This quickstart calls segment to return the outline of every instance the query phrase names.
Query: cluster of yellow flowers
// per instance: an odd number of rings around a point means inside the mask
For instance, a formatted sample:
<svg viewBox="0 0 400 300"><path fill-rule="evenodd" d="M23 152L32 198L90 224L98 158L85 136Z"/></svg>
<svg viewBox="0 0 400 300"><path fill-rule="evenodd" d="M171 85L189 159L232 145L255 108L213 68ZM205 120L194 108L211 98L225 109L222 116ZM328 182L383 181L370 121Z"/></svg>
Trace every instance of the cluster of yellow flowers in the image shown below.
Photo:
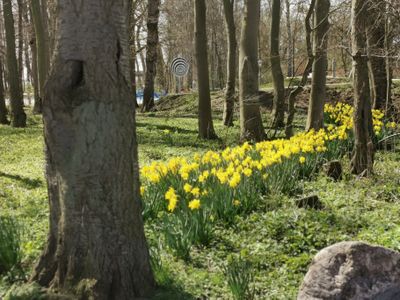
<svg viewBox="0 0 400 300"><path fill-rule="evenodd" d="M278 165L294 157L297 165L306 165L309 157L327 152L329 142L347 140L349 132L353 125L352 117L353 109L350 105L339 103L335 105L325 105L325 111L331 122L326 129L299 133L288 140L282 139L261 142L254 145L247 143L233 148L229 147L221 152L209 151L202 155L197 152L191 161L181 157L175 157L166 162L155 161L150 165L142 168L141 175L147 188L141 188L141 193L145 195L148 190L157 185L165 187L164 197L168 202L167 210L172 213L178 206L192 210L198 210L203 204L204 197L210 200L209 193L215 197L223 189L228 192L224 194L233 207L240 207L243 203L238 190L242 184L249 184L250 180L256 178L262 181L266 181L268 177L268 168L274 165ZM373 110L374 127L376 132L380 132L384 126L382 112ZM209 200L207 205L213 205ZM397 126L391 122L390 126Z"/></svg>
<svg viewBox="0 0 400 300"><path fill-rule="evenodd" d="M341 133L343 134L349 130L353 128L353 117L354 109L351 105L339 102L336 105L326 104L324 108L325 113L329 116L329 119L335 123L335 125L341 127ZM386 128L391 129L396 129L398 125L394 122L388 122L385 124L383 120L385 115L383 111L374 109L372 111L372 118L374 130L376 135L381 134L382 130ZM337 126L331 125L332 126L327 128L329 129Z"/></svg>

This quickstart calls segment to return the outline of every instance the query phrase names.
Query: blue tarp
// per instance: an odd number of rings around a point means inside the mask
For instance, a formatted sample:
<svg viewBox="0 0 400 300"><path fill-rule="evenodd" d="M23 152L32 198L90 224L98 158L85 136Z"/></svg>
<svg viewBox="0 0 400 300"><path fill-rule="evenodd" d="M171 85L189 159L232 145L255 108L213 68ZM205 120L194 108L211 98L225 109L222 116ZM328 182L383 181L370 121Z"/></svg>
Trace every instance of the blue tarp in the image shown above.
<svg viewBox="0 0 400 300"><path fill-rule="evenodd" d="M138 90L136 93L137 100L138 104L141 104L143 101L143 90ZM155 92L154 95L154 99L155 101L159 99L160 97L165 96L168 94L164 91L161 92Z"/></svg>

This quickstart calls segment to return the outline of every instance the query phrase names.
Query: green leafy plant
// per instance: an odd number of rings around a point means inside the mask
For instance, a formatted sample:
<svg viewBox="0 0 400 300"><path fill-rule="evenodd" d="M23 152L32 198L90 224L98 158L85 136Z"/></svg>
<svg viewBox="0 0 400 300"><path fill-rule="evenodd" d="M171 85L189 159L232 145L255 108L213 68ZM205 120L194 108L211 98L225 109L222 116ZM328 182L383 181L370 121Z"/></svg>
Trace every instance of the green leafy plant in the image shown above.
<svg viewBox="0 0 400 300"><path fill-rule="evenodd" d="M11 217L7 216L0 216L0 275L4 275L12 279L16 276L21 273L21 262L22 256L20 234L20 227L18 223Z"/></svg>
<svg viewBox="0 0 400 300"><path fill-rule="evenodd" d="M238 300L254 299L254 290L250 286L254 278L253 263L247 258L248 254L243 250L238 256L228 255L228 262L225 271L226 280L234 298Z"/></svg>

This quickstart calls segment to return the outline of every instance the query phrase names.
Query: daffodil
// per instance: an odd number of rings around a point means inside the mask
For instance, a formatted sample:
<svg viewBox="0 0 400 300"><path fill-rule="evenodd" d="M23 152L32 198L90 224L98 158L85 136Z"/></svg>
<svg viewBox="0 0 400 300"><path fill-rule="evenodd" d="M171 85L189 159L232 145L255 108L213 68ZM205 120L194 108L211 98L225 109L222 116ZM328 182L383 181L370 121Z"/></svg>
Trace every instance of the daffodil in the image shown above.
<svg viewBox="0 0 400 300"><path fill-rule="evenodd" d="M201 204L199 199L193 199L195 200L190 201L188 205L188 206L191 210L195 210L199 209Z"/></svg>

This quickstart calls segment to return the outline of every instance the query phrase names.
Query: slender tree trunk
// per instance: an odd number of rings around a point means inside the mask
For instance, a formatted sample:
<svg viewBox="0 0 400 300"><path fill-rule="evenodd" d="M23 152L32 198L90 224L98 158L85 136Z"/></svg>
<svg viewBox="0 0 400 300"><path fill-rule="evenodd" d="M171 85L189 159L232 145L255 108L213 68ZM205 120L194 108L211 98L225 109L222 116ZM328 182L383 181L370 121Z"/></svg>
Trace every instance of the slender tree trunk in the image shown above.
<svg viewBox="0 0 400 300"><path fill-rule="evenodd" d="M23 92L22 94L20 79L16 54L14 20L12 12L12 7L11 0L3 0L3 12L6 36L6 58L8 74L8 79L10 95L11 117L11 123L13 127L26 127L26 115L23 109Z"/></svg>
<svg viewBox="0 0 400 300"><path fill-rule="evenodd" d="M280 32L281 10L281 0L273 0L272 3L271 33L270 36L270 56L271 68L274 90L274 113L273 127L276 128L284 127L285 99L284 77L282 72L280 56L279 50L280 44Z"/></svg>
<svg viewBox="0 0 400 300"><path fill-rule="evenodd" d="M7 116L8 112L6 107L5 98L4 84L3 75L3 68L1 59L2 59L0 55L0 124L9 124L9 122Z"/></svg>
<svg viewBox="0 0 400 300"><path fill-rule="evenodd" d="M32 69L30 56L29 49L29 44L30 34L28 29L25 34L24 45L24 51L25 65L27 72L27 81L32 82ZM25 20L26 24L28 24L30 23L26 21L28 20Z"/></svg>
<svg viewBox="0 0 400 300"><path fill-rule="evenodd" d="M288 50L287 61L288 59L287 65L288 69L287 71L287 75L289 78L295 76L294 71L294 44L292 30L292 24L290 6L290 0L285 0L286 10L286 24L287 30L288 46Z"/></svg>
<svg viewBox="0 0 400 300"><path fill-rule="evenodd" d="M166 74L165 70L167 69L164 59L161 45L158 42L157 51L157 70L156 81L162 90L164 90L164 91L168 89L167 84Z"/></svg>
<svg viewBox="0 0 400 300"><path fill-rule="evenodd" d="M310 21L315 7L316 0L311 0L311 1L305 20L306 42L307 53L308 57L308 61L302 76L301 82L299 84L295 89L291 91L289 95L288 106L288 114L287 121L285 129L285 134L287 138L293 137L293 123L296 110L295 107L296 97L303 91L304 87L307 83L308 77L312 69L314 58L311 39L312 33L312 29Z"/></svg>
<svg viewBox="0 0 400 300"><path fill-rule="evenodd" d="M18 22L17 26L18 30L18 69L20 88L22 92L24 91L23 78L24 65L23 58L23 54L24 42L23 35L24 37L23 30L23 20L24 8L24 4L22 0L17 0L18 12Z"/></svg>
<svg viewBox="0 0 400 300"><path fill-rule="evenodd" d="M141 44L140 39L140 34L142 27L141 21L137 26L136 33L136 39L137 49L139 56L142 69L142 74L140 82L141 88L144 89L144 82L143 84L144 79L143 78L146 73L146 63ZM140 68L137 69L140 71Z"/></svg>
<svg viewBox="0 0 400 300"><path fill-rule="evenodd" d="M156 73L157 61L157 49L159 41L158 33L158 29L159 11L160 0L149 0L147 10L148 10L147 25L147 38L146 59L146 63L145 86L144 91L142 111L147 112L151 110L154 106L154 85Z"/></svg>
<svg viewBox="0 0 400 300"><path fill-rule="evenodd" d="M265 138L265 134L262 122L259 104L259 97L258 93L259 89L258 76L259 69L258 62L258 30L260 19L260 0L245 0L245 5L242 26L239 56L239 86L240 116L241 140L251 140L260 141Z"/></svg>
<svg viewBox="0 0 400 300"><path fill-rule="evenodd" d="M223 115L223 122L225 126L233 126L234 108L235 93L236 77L236 59L237 51L236 30L234 16L234 0L223 0L227 36L228 38L228 52L227 75L226 90L224 106Z"/></svg>
<svg viewBox="0 0 400 300"><path fill-rule="evenodd" d="M198 117L199 127L199 137L206 139L213 139L217 138L214 129L212 117L209 78L207 46L206 16L206 5L205 0L195 0L195 44L197 68L199 103L199 113Z"/></svg>
<svg viewBox="0 0 400 300"><path fill-rule="evenodd" d="M224 83L224 76L223 65L221 55L219 51L219 46L217 42L215 45L215 52L217 64L217 77L218 87L220 90L223 89Z"/></svg>
<svg viewBox="0 0 400 300"><path fill-rule="evenodd" d="M385 17L385 1L381 0L377 1L368 1L368 12L370 16L370 24L367 32L369 56L369 60L371 68L371 88L373 97L371 100L375 109L380 109L384 110L386 106L387 86L387 78L385 52L385 37L386 33L385 30L386 26Z"/></svg>
<svg viewBox="0 0 400 300"><path fill-rule="evenodd" d="M307 123L306 130L314 129L317 130L323 128L323 113L326 94L326 81L328 65L327 52L328 41L329 21L330 0L316 0L314 18L314 26L315 28L313 38L314 47L313 45L314 59L312 73L312 81L310 103L309 103Z"/></svg>
<svg viewBox="0 0 400 300"><path fill-rule="evenodd" d="M135 15L135 11L137 8L137 2L135 1L128 1L129 21L129 36L130 56L129 54L130 60L130 73L132 90L133 98L135 102L135 107L137 108L139 107L137 101L136 70L136 47L135 36L136 38L135 29L136 20Z"/></svg>
<svg viewBox="0 0 400 300"><path fill-rule="evenodd" d="M385 58L386 74L387 78L386 81L387 85L386 90L386 98L385 105L384 110L385 108L386 117L392 118L395 111L393 104L392 97L393 75L393 68L392 66L393 60L390 56L391 51L390 50L393 44L393 34L391 34L391 27L390 16L386 15L385 16Z"/></svg>
<svg viewBox="0 0 400 300"><path fill-rule="evenodd" d="M355 105L354 114L354 125L355 143L351 165L353 174L363 174L367 175L373 172L374 149L372 131L369 129L372 128L372 119L370 93L369 78L368 74L367 39L366 30L369 20L366 2L363 0L352 0L352 49L354 76L354 101Z"/></svg>
<svg viewBox="0 0 400 300"><path fill-rule="evenodd" d="M39 94L39 82L38 78L37 61L37 54L36 39L33 32L32 37L30 41L30 45L32 56L32 76L34 95L34 104L33 111L36 112L41 112L42 110L42 103Z"/></svg>
<svg viewBox="0 0 400 300"><path fill-rule="evenodd" d="M50 221L47 245L35 269L32 280L62 292L76 292L74 299L125 300L149 297L154 287L154 281L149 262L149 255L144 234L139 192L137 149L135 122L135 109L130 82L127 0L98 1L58 0L58 11L57 46L52 67L44 94L43 111L46 152L47 179L50 207Z"/></svg>
<svg viewBox="0 0 400 300"><path fill-rule="evenodd" d="M42 11L39 0L31 0L31 5L32 17L35 29L36 41L37 69L38 73L39 89L39 100L37 104L35 101L34 112L37 113L41 113L41 108L44 91L44 86L46 81L49 68L49 48L48 44L47 35L44 30L45 30L43 19Z"/></svg>

